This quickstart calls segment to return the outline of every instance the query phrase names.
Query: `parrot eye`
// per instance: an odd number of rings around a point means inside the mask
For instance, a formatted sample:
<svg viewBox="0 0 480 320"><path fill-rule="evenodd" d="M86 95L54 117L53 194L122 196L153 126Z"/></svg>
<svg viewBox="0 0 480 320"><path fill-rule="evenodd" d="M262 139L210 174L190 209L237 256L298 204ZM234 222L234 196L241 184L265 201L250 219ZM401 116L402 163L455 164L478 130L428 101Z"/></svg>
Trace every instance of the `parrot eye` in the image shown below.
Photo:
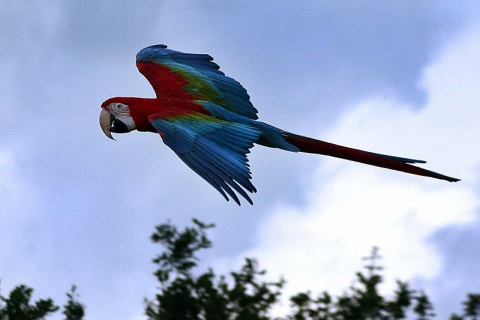
<svg viewBox="0 0 480 320"><path fill-rule="evenodd" d="M126 106L124 105L119 103L115 105L115 108L119 110L121 110Z"/></svg>
<svg viewBox="0 0 480 320"><path fill-rule="evenodd" d="M112 103L111 105L111 109L112 111L115 110L117 114L129 113L129 110L128 105L121 103Z"/></svg>

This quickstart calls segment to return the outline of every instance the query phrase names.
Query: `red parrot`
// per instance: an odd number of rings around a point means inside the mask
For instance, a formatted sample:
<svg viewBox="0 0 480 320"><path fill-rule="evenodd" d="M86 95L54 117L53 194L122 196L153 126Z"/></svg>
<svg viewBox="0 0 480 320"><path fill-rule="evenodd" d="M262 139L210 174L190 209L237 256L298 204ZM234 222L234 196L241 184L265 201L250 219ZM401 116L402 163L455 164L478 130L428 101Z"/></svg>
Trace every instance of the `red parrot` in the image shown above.
<svg viewBox="0 0 480 320"><path fill-rule="evenodd" d="M253 204L246 191L253 193L257 191L252 183L247 156L254 143L269 147L295 152L302 152L326 155L408 173L454 182L460 180L412 165L423 161L374 153L342 146L291 133L257 120L257 110L250 101L250 97L240 83L221 72L210 55L185 53L172 50L163 45L155 45L143 49L136 55L136 64L139 70L151 84L156 94L156 98L117 97L108 99L101 106L100 125L105 135L113 140L112 133L125 133L135 130L159 133L165 144L173 150L181 160L222 194L228 202L229 196L240 205L236 192Z"/></svg>

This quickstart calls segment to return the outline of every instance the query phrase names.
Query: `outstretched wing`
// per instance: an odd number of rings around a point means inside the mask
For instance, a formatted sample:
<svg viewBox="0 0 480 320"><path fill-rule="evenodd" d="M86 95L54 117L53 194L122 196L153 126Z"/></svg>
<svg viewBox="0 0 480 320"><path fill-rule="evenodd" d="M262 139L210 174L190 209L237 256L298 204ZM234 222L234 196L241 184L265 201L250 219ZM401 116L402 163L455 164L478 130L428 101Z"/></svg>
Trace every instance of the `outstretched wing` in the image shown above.
<svg viewBox="0 0 480 320"><path fill-rule="evenodd" d="M207 54L198 54L184 53L168 49L165 45L155 45L143 49L137 54L136 63L139 70L147 79L151 84L158 98L163 97L184 98L189 99L210 101L228 110L252 119L257 119L257 111L250 102L250 98L247 92L238 81L226 76L219 70L219 66L213 62L213 58Z"/></svg>
<svg viewBox="0 0 480 320"><path fill-rule="evenodd" d="M247 154L261 133L253 126L226 121L198 113L192 113L175 117L166 118L156 114L150 117L151 122L161 135L165 144L171 148L187 165L215 188L229 201L227 194L240 205L240 202L234 190L252 204L251 200L245 191L253 193L257 191L250 181L251 177L248 163Z"/></svg>

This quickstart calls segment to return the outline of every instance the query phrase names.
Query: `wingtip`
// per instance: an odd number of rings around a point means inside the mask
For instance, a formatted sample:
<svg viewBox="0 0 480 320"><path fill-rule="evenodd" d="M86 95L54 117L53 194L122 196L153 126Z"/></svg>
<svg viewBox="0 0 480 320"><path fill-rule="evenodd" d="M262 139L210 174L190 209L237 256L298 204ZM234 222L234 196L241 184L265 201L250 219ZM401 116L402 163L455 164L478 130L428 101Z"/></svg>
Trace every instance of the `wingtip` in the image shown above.
<svg viewBox="0 0 480 320"><path fill-rule="evenodd" d="M251 205L253 205L253 202L250 197L247 196L246 198L244 195L244 199ZM235 202L236 202L238 206L242 206L241 205L240 199L236 198L234 198L232 197ZM229 199L226 200L229 201Z"/></svg>
<svg viewBox="0 0 480 320"><path fill-rule="evenodd" d="M434 172L434 176L433 174L432 177L443 180L450 182L458 182L462 180L457 178L451 177Z"/></svg>

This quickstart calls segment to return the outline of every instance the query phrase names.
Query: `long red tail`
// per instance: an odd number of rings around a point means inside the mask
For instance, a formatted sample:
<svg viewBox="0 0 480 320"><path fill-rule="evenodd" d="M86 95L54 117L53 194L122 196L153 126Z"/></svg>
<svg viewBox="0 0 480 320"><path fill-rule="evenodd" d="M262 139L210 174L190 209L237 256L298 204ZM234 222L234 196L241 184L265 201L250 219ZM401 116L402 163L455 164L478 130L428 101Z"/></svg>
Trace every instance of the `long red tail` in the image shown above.
<svg viewBox="0 0 480 320"><path fill-rule="evenodd" d="M451 182L456 182L461 180L459 179L447 176L415 166L409 164L414 163L425 163L425 161L398 157L374 153L346 147L311 138L289 133L284 133L285 140L289 143L299 148L301 152L320 154L344 159L393 170L444 180Z"/></svg>

